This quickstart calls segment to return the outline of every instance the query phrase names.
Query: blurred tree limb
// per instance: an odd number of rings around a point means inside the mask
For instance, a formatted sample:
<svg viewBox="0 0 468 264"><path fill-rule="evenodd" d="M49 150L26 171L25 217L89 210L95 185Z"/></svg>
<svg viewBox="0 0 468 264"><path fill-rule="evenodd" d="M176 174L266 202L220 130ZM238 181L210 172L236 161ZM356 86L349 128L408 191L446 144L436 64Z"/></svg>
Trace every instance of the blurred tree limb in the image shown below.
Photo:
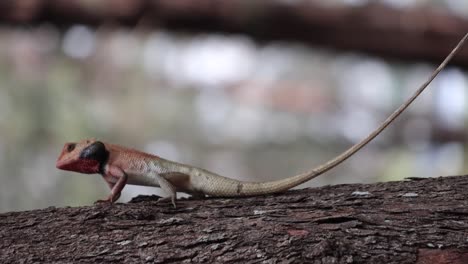
<svg viewBox="0 0 468 264"><path fill-rule="evenodd" d="M423 7L408 9L396 9L377 3L356 7L338 6L331 7L312 1L289 3L283 1L211 0L106 0L94 1L72 0L18 0L0 2L0 21L4 23L22 25L40 24L45 22L52 23L62 28L74 23L87 24L92 26L113 25L147 28L159 27L186 31L247 34L258 41L284 40L301 42L340 49L362 51L388 57L413 60L418 59L439 62L468 29L468 20L443 11ZM468 67L468 49L464 49L454 60L454 64Z"/></svg>

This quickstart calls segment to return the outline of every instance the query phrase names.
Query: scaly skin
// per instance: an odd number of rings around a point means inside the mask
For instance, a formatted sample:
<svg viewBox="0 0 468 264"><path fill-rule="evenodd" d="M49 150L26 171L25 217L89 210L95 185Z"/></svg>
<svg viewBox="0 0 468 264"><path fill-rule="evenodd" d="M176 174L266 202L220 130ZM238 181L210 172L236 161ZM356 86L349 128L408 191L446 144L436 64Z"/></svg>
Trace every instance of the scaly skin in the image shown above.
<svg viewBox="0 0 468 264"><path fill-rule="evenodd" d="M176 192L185 192L196 196L235 197L261 195L283 192L310 180L335 167L351 156L367 144L378 135L416 99L446 65L464 43L468 35L467 33L463 38L428 79L411 97L394 112L375 130L364 139L333 159L311 170L301 174L280 180L263 182L244 182L228 178L206 170L167 160L154 155L112 144L105 143L91 139L84 140L77 143L66 143L57 161L56 167L60 169L89 174L97 173L101 174L111 190L110 195L103 202L115 202L120 196L122 190L126 184L160 187L167 192L175 208Z"/></svg>

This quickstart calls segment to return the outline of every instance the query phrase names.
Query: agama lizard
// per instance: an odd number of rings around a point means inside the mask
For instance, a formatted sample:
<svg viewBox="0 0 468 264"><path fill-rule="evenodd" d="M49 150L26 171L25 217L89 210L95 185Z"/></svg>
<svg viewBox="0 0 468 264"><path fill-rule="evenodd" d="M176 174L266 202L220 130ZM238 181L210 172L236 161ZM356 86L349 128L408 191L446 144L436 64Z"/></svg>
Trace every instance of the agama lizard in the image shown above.
<svg viewBox="0 0 468 264"><path fill-rule="evenodd" d="M464 43L468 35L467 34L432 74L425 83L420 86L416 92L383 122L380 126L361 141L351 147L338 156L311 170L288 178L273 181L261 182L247 182L231 179L203 169L167 160L154 155L112 144L105 143L92 139L84 140L77 143L66 143L56 163L57 168L65 170L88 174L100 173L112 191L105 201L112 203L119 198L122 190L126 184L160 187L168 194L175 208L176 192L183 192L202 197L206 195L216 197L236 197L262 195L283 192L310 180L333 168L347 159L363 147L378 135L416 99L446 65Z"/></svg>

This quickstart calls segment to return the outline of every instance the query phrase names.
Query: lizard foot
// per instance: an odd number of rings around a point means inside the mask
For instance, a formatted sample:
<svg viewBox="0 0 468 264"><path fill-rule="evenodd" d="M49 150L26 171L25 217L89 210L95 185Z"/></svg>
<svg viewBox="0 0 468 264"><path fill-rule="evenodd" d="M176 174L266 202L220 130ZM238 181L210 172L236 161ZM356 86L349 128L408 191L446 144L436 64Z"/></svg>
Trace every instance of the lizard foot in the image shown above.
<svg viewBox="0 0 468 264"><path fill-rule="evenodd" d="M116 196L111 194L112 195L110 195L105 199L101 199L94 202L94 204L99 204L106 203L111 204L115 202L120 196L120 194Z"/></svg>
<svg viewBox="0 0 468 264"><path fill-rule="evenodd" d="M173 208L177 208L176 205L175 201L175 197L173 196L171 197L164 197L157 200L156 203L161 203L166 202L170 200L171 200L172 204L175 207Z"/></svg>

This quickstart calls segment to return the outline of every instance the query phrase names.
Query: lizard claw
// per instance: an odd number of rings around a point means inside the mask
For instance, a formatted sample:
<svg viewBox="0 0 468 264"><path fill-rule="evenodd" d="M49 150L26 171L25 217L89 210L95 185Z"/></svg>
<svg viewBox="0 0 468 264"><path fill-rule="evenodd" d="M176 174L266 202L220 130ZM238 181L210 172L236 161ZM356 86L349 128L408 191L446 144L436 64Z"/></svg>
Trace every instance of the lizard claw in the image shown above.
<svg viewBox="0 0 468 264"><path fill-rule="evenodd" d="M95 206L97 204L112 204L112 202L108 199L100 199L94 202Z"/></svg>
<svg viewBox="0 0 468 264"><path fill-rule="evenodd" d="M170 200L171 200L171 202L174 207L174 208L178 208L176 206L175 197L164 197L159 199L155 202L159 204L160 203L166 202Z"/></svg>
<svg viewBox="0 0 468 264"><path fill-rule="evenodd" d="M115 196L111 194L112 195L110 195L105 199L101 199L96 201L94 204L108 203L111 204L115 202L119 197L120 195L119 196Z"/></svg>

